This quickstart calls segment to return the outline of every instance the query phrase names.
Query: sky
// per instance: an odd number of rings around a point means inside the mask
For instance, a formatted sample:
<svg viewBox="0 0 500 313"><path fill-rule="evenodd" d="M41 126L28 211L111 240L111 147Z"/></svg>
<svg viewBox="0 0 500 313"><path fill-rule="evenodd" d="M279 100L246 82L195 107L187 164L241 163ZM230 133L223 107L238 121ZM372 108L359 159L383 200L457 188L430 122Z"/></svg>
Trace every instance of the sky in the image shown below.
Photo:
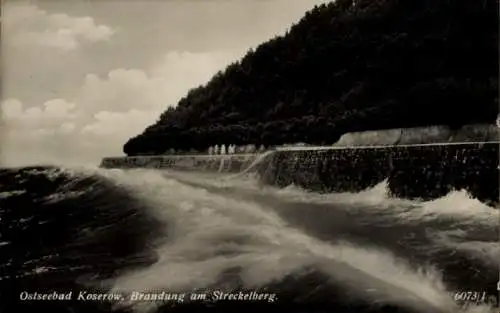
<svg viewBox="0 0 500 313"><path fill-rule="evenodd" d="M117 0L54 0L36 1L4 0L2 7L1 71L0 166L18 166L34 164L77 165L99 164L101 157L123 155L122 146L129 138L138 134L155 121L167 107L174 106L190 89L206 83L215 73L243 56L248 50L277 35L283 34L310 9L326 0Z"/></svg>

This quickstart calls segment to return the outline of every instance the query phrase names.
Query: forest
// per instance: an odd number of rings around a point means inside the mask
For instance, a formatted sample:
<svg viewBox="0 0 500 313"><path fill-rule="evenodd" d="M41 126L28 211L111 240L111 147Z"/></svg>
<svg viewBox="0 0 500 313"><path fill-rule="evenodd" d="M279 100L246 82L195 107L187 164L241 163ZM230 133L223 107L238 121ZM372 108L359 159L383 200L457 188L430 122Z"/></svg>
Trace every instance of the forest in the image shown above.
<svg viewBox="0 0 500 313"><path fill-rule="evenodd" d="M434 125L447 125L455 129L470 123L495 123L498 112L498 1L487 0L338 0L327 4L319 5L310 10L282 36L276 37L247 52L242 58L216 74L206 85L193 88L173 107L169 107L155 123L125 143L122 150L128 155L161 154L173 149L177 151L206 151L209 146L225 144L271 146L299 142L325 145L335 143L345 132Z"/></svg>

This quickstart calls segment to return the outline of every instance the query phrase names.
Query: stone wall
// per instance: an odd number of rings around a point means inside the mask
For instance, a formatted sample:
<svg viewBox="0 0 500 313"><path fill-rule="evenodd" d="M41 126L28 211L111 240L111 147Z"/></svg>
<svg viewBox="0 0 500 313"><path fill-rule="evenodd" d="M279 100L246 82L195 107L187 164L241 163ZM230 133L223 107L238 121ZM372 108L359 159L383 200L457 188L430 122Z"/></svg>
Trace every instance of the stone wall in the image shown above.
<svg viewBox="0 0 500 313"><path fill-rule="evenodd" d="M334 148L290 150L280 150L269 156L266 161L260 163L257 170L263 182L267 184L283 187L293 184L309 190L324 192L356 192L372 187L387 179L390 193L395 197L429 199L441 197L453 190L465 189L475 198L487 203L498 203L499 193L499 143L475 143L381 147L347 148Z"/></svg>
<svg viewBox="0 0 500 313"><path fill-rule="evenodd" d="M113 157L103 158L100 166L104 168L120 168L124 169L139 168L172 169L188 171L215 172L231 172L236 173L244 170L250 166L256 159L259 154L241 154L237 155L182 155L177 156L173 155L155 156L118 157Z"/></svg>
<svg viewBox="0 0 500 313"><path fill-rule="evenodd" d="M394 129L348 133L344 134L333 146L367 146L425 144L436 143L465 142L479 142L500 141L500 135L499 128L495 125L485 124L478 124L476 125L466 125L459 129L453 130L446 126L436 126Z"/></svg>
<svg viewBox="0 0 500 313"><path fill-rule="evenodd" d="M499 129L494 125L468 125L458 130L452 130L444 126L386 130L345 134L335 145L324 147L283 147L260 154L208 155L175 155L104 158L100 166L108 168L136 168L140 167L163 169L172 168L177 170L223 172L257 172L263 183L282 187L292 184L311 190L322 192L356 192L372 187L387 179L390 193L395 197L430 199L440 197L455 189L465 189L474 197L488 203L498 203L499 193Z"/></svg>

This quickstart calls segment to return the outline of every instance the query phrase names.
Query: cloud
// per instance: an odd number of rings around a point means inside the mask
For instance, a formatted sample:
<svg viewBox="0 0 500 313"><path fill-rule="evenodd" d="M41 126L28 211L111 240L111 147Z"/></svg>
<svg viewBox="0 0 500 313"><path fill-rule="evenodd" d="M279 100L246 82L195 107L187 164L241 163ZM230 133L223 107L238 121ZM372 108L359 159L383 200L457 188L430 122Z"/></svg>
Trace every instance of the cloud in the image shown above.
<svg viewBox="0 0 500 313"><path fill-rule="evenodd" d="M0 102L3 118L0 122L1 165L16 165L40 163L71 164L96 163L104 156L122 154L122 147L127 139L141 132L156 120L168 106L175 105L190 89L206 82L219 70L223 70L230 62L241 57L247 49L281 32L300 17L302 10L313 6L299 0L231 3L205 2L198 4L186 2L147 2L123 7L121 2L105 1L90 4L84 1L76 5L61 1L38 1L38 6L17 1L6 1L2 8L2 93L4 102ZM285 1L290 10L282 10ZM259 16L259 23L254 23L255 16ZM186 10L193 14L186 17Z"/></svg>
<svg viewBox="0 0 500 313"><path fill-rule="evenodd" d="M43 129L49 129L57 131L63 123L72 121L77 118L77 114L74 111L76 105L73 103L69 103L62 99L55 99L48 101L37 107L24 108L23 104L17 99L8 99L2 103L2 111L4 120L7 126L15 126L17 132L29 133Z"/></svg>
<svg viewBox="0 0 500 313"><path fill-rule="evenodd" d="M77 101L81 106L85 106L87 112L97 112L105 108L106 110L124 112L133 109L149 110L176 104L190 89L206 82L219 70L223 69L232 61L236 60L241 52L229 51L215 51L203 53L179 52L172 51L164 55L156 66L148 71L133 69L116 69L109 72L107 77L101 78L93 74L86 75L83 85L77 97Z"/></svg>
<svg viewBox="0 0 500 313"><path fill-rule="evenodd" d="M206 53L172 52L165 54L157 64L147 71L136 69L113 69L104 78L91 73L86 76L81 87L72 99L53 99L29 108L16 98L7 99L1 103L1 107L6 126L6 135L3 146L3 165L21 165L37 163L67 164L98 163L103 156L122 155L122 146L129 138L138 134L155 121L168 106L177 104L189 89L205 83L219 70L238 58L240 51L219 51Z"/></svg>
<svg viewBox="0 0 500 313"><path fill-rule="evenodd" d="M9 3L4 4L2 20L3 33L6 34L2 39L3 44L6 45L25 47L33 46L54 48L66 51L74 50L82 43L89 43L109 40L115 32L112 28L106 25L98 25L92 17L75 17L62 13L49 13L41 9L34 5L21 3Z"/></svg>

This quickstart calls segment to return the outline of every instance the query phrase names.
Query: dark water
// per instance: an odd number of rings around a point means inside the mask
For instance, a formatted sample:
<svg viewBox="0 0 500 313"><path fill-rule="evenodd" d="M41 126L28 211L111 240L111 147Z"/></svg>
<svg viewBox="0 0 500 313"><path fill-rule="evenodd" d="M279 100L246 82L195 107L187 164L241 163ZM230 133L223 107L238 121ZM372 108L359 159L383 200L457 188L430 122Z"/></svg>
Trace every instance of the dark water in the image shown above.
<svg viewBox="0 0 500 313"><path fill-rule="evenodd" d="M386 195L386 181L362 192L322 194L308 193L293 186L281 189L262 186L250 176L224 176L138 170L69 169L53 168L23 168L0 170L0 312L35 312L44 309L54 312L93 312L232 311L243 308L293 312L491 312L498 279L498 211L458 189L432 202L391 198ZM212 296L214 291L251 291L274 294L274 301L216 301ZM185 293L184 301L129 301L133 291ZM44 301L22 301L19 296L24 292L53 293L72 293L72 300ZM124 298L117 301L78 300L79 291L90 293L112 293ZM476 291L485 301L477 303L455 301L454 294L459 291ZM209 294L207 301L190 301L192 292Z"/></svg>

